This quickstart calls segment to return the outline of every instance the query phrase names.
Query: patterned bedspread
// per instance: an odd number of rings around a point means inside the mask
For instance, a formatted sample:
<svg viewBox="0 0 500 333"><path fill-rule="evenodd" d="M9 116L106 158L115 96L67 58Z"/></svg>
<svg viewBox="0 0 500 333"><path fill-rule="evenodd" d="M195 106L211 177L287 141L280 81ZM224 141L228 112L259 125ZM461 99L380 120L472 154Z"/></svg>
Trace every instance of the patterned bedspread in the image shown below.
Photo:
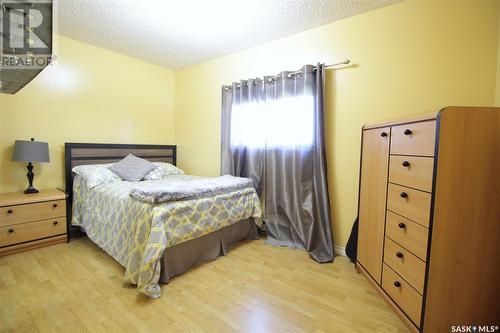
<svg viewBox="0 0 500 333"><path fill-rule="evenodd" d="M252 217L258 226L263 222L259 199L252 187L204 198L152 204L130 198L129 193L137 184L132 182L114 182L102 184L90 189L82 177L75 176L73 188L73 211L72 224L83 228L90 239L108 253L126 269L124 278L126 282L136 284L139 291L152 298L160 297L161 291L159 284L160 270L160 260L165 248L199 237L245 219ZM195 176L180 175L171 177L176 180L183 179L188 181Z"/></svg>

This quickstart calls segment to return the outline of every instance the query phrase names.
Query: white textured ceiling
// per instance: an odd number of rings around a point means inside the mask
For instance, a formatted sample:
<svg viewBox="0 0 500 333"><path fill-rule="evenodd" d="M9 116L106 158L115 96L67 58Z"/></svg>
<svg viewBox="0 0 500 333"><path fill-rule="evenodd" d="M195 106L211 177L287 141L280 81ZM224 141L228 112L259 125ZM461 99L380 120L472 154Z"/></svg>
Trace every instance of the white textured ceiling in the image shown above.
<svg viewBox="0 0 500 333"><path fill-rule="evenodd" d="M401 0L213 0L58 0L58 33L65 36L172 69L176 69L195 64L230 53L344 18L394 3Z"/></svg>

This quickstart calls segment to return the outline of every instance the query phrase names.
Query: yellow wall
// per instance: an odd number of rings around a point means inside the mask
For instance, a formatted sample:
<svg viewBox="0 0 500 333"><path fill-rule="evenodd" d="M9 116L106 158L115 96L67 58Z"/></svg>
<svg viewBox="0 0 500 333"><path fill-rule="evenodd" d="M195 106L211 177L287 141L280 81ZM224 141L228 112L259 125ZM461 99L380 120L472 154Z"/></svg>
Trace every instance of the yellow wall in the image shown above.
<svg viewBox="0 0 500 333"><path fill-rule="evenodd" d="M0 184L1 182L1 175L3 175L3 159L2 155L3 147L1 138L3 131L2 121L3 117L3 96L4 96L1 92L0 94L0 150ZM0 191L2 187L3 189L3 186L0 186ZM1 194L1 190L0 192Z"/></svg>
<svg viewBox="0 0 500 333"><path fill-rule="evenodd" d="M153 143L174 144L174 103L175 75L173 71L57 35L55 53L58 57L56 64L46 69L16 95L0 95L0 192L18 191L24 189L27 185L25 164L10 161L14 140L34 138L49 143L51 162L46 164L35 164L35 186L39 188L62 187L64 183L63 160L63 142Z"/></svg>
<svg viewBox="0 0 500 333"><path fill-rule="evenodd" d="M414 1L401 3L359 15L223 57L176 72L176 120L175 125L176 139L179 149L179 165L190 173L205 175L218 175L220 156L220 86L236 80L300 68L304 64L319 61L329 63L350 58L355 65L348 68L328 71L326 83L326 125L329 178L335 245L344 246L357 212L358 181L360 146L360 131L363 123L436 110L446 105L493 105L495 98L499 3L495 1Z"/></svg>
<svg viewBox="0 0 500 333"><path fill-rule="evenodd" d="M500 107L500 5L499 7L498 13L499 15L498 34L498 39L497 58L497 62L496 91L495 106L496 106Z"/></svg>

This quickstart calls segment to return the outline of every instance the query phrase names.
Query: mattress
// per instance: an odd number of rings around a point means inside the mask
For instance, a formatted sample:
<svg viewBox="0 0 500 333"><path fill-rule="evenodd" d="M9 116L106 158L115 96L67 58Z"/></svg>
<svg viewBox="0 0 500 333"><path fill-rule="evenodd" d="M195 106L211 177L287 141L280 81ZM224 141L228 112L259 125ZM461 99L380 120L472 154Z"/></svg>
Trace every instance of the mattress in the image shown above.
<svg viewBox="0 0 500 333"><path fill-rule="evenodd" d="M160 297L161 291L159 284L161 265L161 258L166 248L172 247L208 234L245 219L252 218L258 226L262 224L262 216L259 199L254 189L250 187L235 191L197 199L167 202L159 204L147 203L131 198L129 193L137 184L133 182L113 182L101 184L90 189L82 177L75 176L73 186L73 209L72 224L81 227L90 239L108 253L125 268L124 280L129 283L136 284L139 291L153 298ZM188 181L194 176L178 175L170 179L177 181L184 179Z"/></svg>

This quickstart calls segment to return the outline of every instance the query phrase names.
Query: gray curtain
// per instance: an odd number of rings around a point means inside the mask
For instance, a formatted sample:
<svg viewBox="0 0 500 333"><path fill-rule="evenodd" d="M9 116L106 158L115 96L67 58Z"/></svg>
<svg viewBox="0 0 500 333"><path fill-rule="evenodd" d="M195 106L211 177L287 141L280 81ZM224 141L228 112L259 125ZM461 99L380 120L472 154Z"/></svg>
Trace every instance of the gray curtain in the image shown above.
<svg viewBox="0 0 500 333"><path fill-rule="evenodd" d="M259 79L249 79L238 83L234 83L230 89L222 88L222 109L221 124L222 130L221 136L222 140L221 163L221 175L231 175L251 178L259 196L263 196L265 151L262 146L256 148L240 145L231 145L231 131L232 109L239 106L252 103L259 104L265 103L265 98L263 81Z"/></svg>
<svg viewBox="0 0 500 333"><path fill-rule="evenodd" d="M264 198L264 217L268 237L267 243L306 249L312 258L319 262L331 262L334 258L327 182L324 131L323 99L324 81L324 65L315 66L307 65L297 72L283 72L276 76L245 80L222 89L222 148L221 173L252 178L260 196ZM255 116L257 121L247 121L249 116ZM248 118L241 118L242 113Z"/></svg>

